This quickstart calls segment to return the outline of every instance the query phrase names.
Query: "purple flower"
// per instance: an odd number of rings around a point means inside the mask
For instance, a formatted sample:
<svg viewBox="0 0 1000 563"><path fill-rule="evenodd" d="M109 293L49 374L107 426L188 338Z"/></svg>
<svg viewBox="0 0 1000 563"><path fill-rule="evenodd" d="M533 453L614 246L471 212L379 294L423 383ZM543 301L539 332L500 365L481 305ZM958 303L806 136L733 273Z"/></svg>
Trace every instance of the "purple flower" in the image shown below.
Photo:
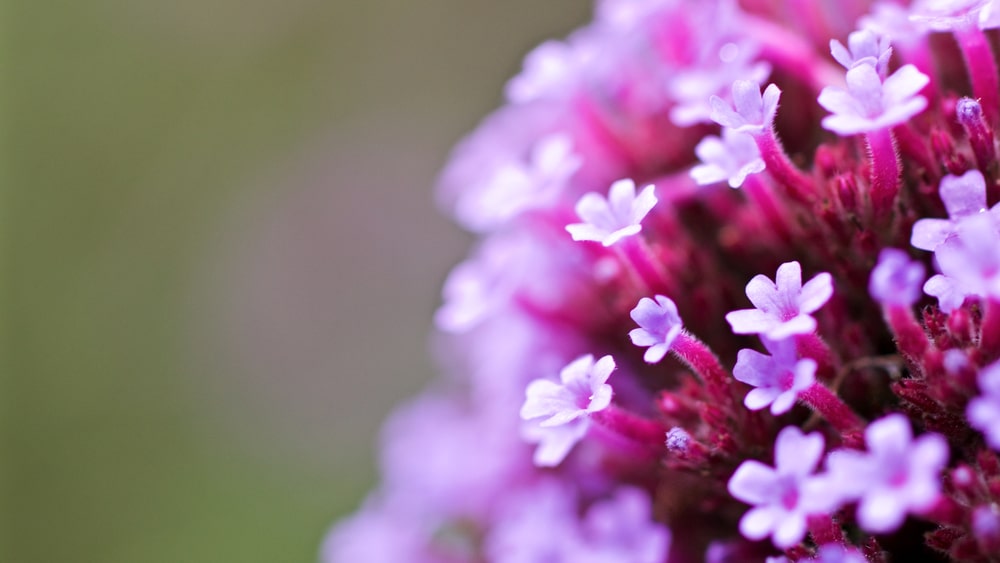
<svg viewBox="0 0 1000 563"><path fill-rule="evenodd" d="M923 24L936 31L950 31L978 23L981 11L991 0L917 0L910 9L910 20Z"/></svg>
<svg viewBox="0 0 1000 563"><path fill-rule="evenodd" d="M527 210L552 206L559 198L565 185L581 166L582 159L573 152L572 140L564 134L553 134L540 139L532 148L526 161L513 161L502 164L493 173L489 180L456 202L456 212L464 217L469 227L481 231L495 230Z"/></svg>
<svg viewBox="0 0 1000 563"><path fill-rule="evenodd" d="M741 187L747 176L761 172L766 168L757 145L752 136L724 127L721 138L711 135L705 137L695 148L695 153L702 163L691 168L691 177L701 186L726 180L731 188Z"/></svg>
<svg viewBox="0 0 1000 563"><path fill-rule="evenodd" d="M978 376L978 383L981 394L970 401L967 407L966 414L972 427L984 433L987 441L993 449L1000 450L1000 362L996 362L981 369Z"/></svg>
<svg viewBox="0 0 1000 563"><path fill-rule="evenodd" d="M585 540L583 548L572 561L582 563L660 563L665 560L672 536L667 528L653 521L652 507L648 493L634 487L620 487L611 498L596 503L589 508L583 522L582 530Z"/></svg>
<svg viewBox="0 0 1000 563"><path fill-rule="evenodd" d="M848 47L844 46L839 40L830 40L830 51L836 61L849 70L859 65L866 64L874 67L883 79L886 75L892 51L887 37L880 37L871 30L862 30L851 33L848 37Z"/></svg>
<svg viewBox="0 0 1000 563"><path fill-rule="evenodd" d="M732 104L716 96L711 96L710 101L712 109L710 118L721 125L743 133L760 133L768 129L772 126L781 92L775 84L769 84L762 94L758 83L746 80L736 80L732 86Z"/></svg>
<svg viewBox="0 0 1000 563"><path fill-rule="evenodd" d="M728 489L732 497L755 506L740 519L739 527L742 534L748 539L759 540L770 535L774 544L781 549L787 549L803 540L806 532L806 517L812 514L821 514L829 510L823 489L816 487L822 483L813 474L824 452L824 438L818 431L805 436L797 427L790 426L783 429L778 435L775 446L775 465L773 469L756 460L744 461L729 480Z"/></svg>
<svg viewBox="0 0 1000 563"><path fill-rule="evenodd" d="M924 285L924 292L938 299L940 308L945 312L949 312L960 306L968 295L983 298L1000 298L1000 237L995 219L988 215L982 214L965 218L956 225L955 234L937 247L935 253L936 263L941 273L930 278Z"/></svg>
<svg viewBox="0 0 1000 563"><path fill-rule="evenodd" d="M575 554L584 547L584 541L577 510L577 496L573 488L567 483L546 478L529 487L514 491L499 508L492 524L490 532L484 540L484 550L488 561L499 563L573 563Z"/></svg>
<svg viewBox="0 0 1000 563"><path fill-rule="evenodd" d="M922 286L925 278L925 269L922 263L911 260L905 251L891 248L881 250L877 264L872 271L869 283L869 292L875 300L884 305L909 306L914 304L920 299Z"/></svg>
<svg viewBox="0 0 1000 563"><path fill-rule="evenodd" d="M637 305L631 312L632 319L638 324L639 328L631 330L629 335L634 345L648 348L644 355L644 360L648 363L657 363L666 355L677 336L682 332L683 325L674 302L666 296L656 295L655 300L645 297L641 299Z"/></svg>
<svg viewBox="0 0 1000 563"><path fill-rule="evenodd" d="M781 264L777 271L775 281L764 275L757 275L746 285L746 295L756 308L733 311L727 314L726 318L735 334L760 334L772 340L781 340L797 334L808 334L816 330L816 321L810 314L822 307L833 294L832 277L827 273L820 273L803 285L801 281L801 265L796 261Z"/></svg>
<svg viewBox="0 0 1000 563"><path fill-rule="evenodd" d="M949 219L927 218L919 220L914 224L910 243L915 247L924 250L933 251L955 233L958 222L965 218L987 212L986 189L985 179L978 170L972 169L960 176L949 175L943 178L939 187L939 195L949 215ZM987 211L1000 222L1000 203Z"/></svg>
<svg viewBox="0 0 1000 563"><path fill-rule="evenodd" d="M560 98L568 95L579 82L581 70L595 54L592 45L578 36L578 40L565 42L553 40L545 41L529 53L525 58L522 72L510 80L506 86L506 97L513 103L525 103L540 99Z"/></svg>
<svg viewBox="0 0 1000 563"><path fill-rule="evenodd" d="M606 409L611 402L612 388L606 382L616 366L612 356L604 356L595 363L593 356L588 354L575 360L560 371L560 384L543 378L531 381L526 390L526 399L520 411L521 419L528 420L543 418L536 427L530 426L526 432L529 439L540 442L535 458L536 464L545 466L558 465L576 442L582 438L589 426L588 415Z"/></svg>
<svg viewBox="0 0 1000 563"><path fill-rule="evenodd" d="M604 247L611 246L623 238L637 234L641 231L641 222L657 202L653 185L646 186L637 196L635 183L630 179L623 179L612 184L607 198L593 192L585 194L578 202L575 208L577 215L585 222L567 225L566 229L575 241L592 241L601 242Z"/></svg>
<svg viewBox="0 0 1000 563"><path fill-rule="evenodd" d="M885 533L897 530L909 512L920 513L929 509L939 498L941 485L939 475L948 462L949 448L943 437L932 433L913 439L909 420L901 414L891 414L869 424L865 432L866 453L850 450L839 450L830 454L827 459L830 489L844 501L859 500L857 519L865 530L874 533Z"/></svg>
<svg viewBox="0 0 1000 563"><path fill-rule="evenodd" d="M847 70L847 89L831 86L825 87L818 97L818 103L833 114L822 119L822 127L841 135L847 135L880 130L903 123L924 110L927 105L927 99L917 94L929 83L929 78L912 65L904 66L882 81L874 65L860 64Z"/></svg>
<svg viewBox="0 0 1000 563"><path fill-rule="evenodd" d="M710 53L715 59L672 74L667 87L670 95L678 103L670 109L670 118L678 126L686 127L701 123L712 121L712 106L710 100L712 96L727 93L736 79L744 79L758 84L767 79L771 72L769 63L752 61L758 52L756 46L747 42L740 44L730 42Z"/></svg>
<svg viewBox="0 0 1000 563"><path fill-rule="evenodd" d="M763 337L762 342L771 355L765 355L750 349L740 350L733 372L735 379L754 387L745 397L744 402L746 407L752 410L759 410L770 405L772 415L781 415L793 407L799 393L809 388L815 381L816 362L811 359L798 359L794 338L775 342Z"/></svg>

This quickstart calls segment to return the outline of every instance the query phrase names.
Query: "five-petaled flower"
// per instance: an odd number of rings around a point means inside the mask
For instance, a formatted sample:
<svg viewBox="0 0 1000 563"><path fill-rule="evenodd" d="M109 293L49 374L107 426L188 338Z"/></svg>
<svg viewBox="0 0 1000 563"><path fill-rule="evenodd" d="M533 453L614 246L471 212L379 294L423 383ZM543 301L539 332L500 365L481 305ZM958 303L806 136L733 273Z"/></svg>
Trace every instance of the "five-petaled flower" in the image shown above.
<svg viewBox="0 0 1000 563"><path fill-rule="evenodd" d="M929 218L921 219L914 223L910 244L919 249L933 251L949 238L955 235L957 224L964 219L987 212L1000 224L1000 203L987 210L986 184L982 172L972 169L960 176L947 175L942 179L939 188L939 195L949 215L949 219Z"/></svg>
<svg viewBox="0 0 1000 563"><path fill-rule="evenodd" d="M612 184L607 198L592 192L581 197L575 208L577 215L585 222L567 225L566 229L575 241L597 241L607 248L624 238L637 234L641 231L641 222L657 203L653 185L648 185L637 194L635 183L630 179L623 179Z"/></svg>
<svg viewBox="0 0 1000 563"><path fill-rule="evenodd" d="M918 93L928 84L929 78L912 65L903 66L883 81L874 65L861 64L854 66L847 71L847 89L831 86L825 87L818 97L819 104L832 113L821 121L823 127L840 135L849 135L885 129L905 122L925 109L928 101Z"/></svg>
<svg viewBox="0 0 1000 563"><path fill-rule="evenodd" d="M799 393L804 391L814 384L817 364L814 360L807 358L799 359L794 339L775 341L764 338L762 342L771 355L765 355L750 349L740 350L733 372L735 379L754 387L744 398L744 405L751 410L759 410L770 405L771 414L781 415L793 407Z"/></svg>
<svg viewBox="0 0 1000 563"><path fill-rule="evenodd" d="M721 125L743 133L761 133L769 129L772 125L777 111L777 107L781 92L775 84L769 84L762 94L757 83L745 80L735 80L732 86L732 105L718 96L711 96L710 103L712 108L711 119Z"/></svg>
<svg viewBox="0 0 1000 563"><path fill-rule="evenodd" d="M814 473L823 455L825 442L822 435L817 432L806 435L795 426L783 428L777 437L774 450L775 467L771 468L756 460L743 461L729 481L728 488L730 493L739 500L755 506L740 519L739 527L742 534L748 539L759 540L771 535L774 544L781 549L786 549L800 542L806 533L806 517L816 514L823 514L829 510L828 497L822 487L823 483Z"/></svg>
<svg viewBox="0 0 1000 563"><path fill-rule="evenodd" d="M765 165L758 147L752 136L724 127L721 137L711 135L704 138L695 148L695 154L702 162L691 169L691 176L700 186L725 181L733 188L740 188L748 176L764 171Z"/></svg>
<svg viewBox="0 0 1000 563"><path fill-rule="evenodd" d="M529 426L527 432L529 439L540 442L539 453L536 452L536 465L558 465L575 443L583 437L589 424L589 415L603 410L609 406L612 396L612 387L606 382L617 365L609 354L595 361L593 355L587 354L575 360L561 370L559 383L546 379L533 380L526 388L526 399L520 410L520 417L527 421L538 419L537 426Z"/></svg>
<svg viewBox="0 0 1000 563"><path fill-rule="evenodd" d="M816 331L816 320L810 315L826 303L833 294L832 278L829 273L820 273L803 285L801 279L801 265L796 261L781 264L773 281L765 275L757 275L746 285L746 295L756 308L733 311L727 314L726 318L735 334L758 334L775 341L784 339L797 334L808 334Z"/></svg>
<svg viewBox="0 0 1000 563"><path fill-rule="evenodd" d="M642 298L637 305L631 312L632 318L640 327L630 331L629 336L635 346L648 347L644 355L644 360L648 363L657 363L666 355L677 336L681 334L683 327L676 305L670 298L660 295L656 295L654 300L647 297Z"/></svg>
<svg viewBox="0 0 1000 563"><path fill-rule="evenodd" d="M827 457L830 487L828 493L834 496L839 495L841 502L859 501L857 516L859 524L868 532L885 533L898 529L909 512L921 513L931 508L939 498L941 486L939 475L948 462L949 448L944 438L936 434L926 434L914 439L908 418L900 414L891 414L869 424L865 432L866 453L853 450L837 450Z"/></svg>

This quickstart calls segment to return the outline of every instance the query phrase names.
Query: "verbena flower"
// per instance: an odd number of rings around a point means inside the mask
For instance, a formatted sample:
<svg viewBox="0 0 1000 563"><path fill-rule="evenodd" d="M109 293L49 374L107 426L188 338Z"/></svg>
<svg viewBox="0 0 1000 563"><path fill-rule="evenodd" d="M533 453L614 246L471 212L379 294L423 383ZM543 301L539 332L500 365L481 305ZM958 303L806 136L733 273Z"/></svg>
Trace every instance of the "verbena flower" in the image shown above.
<svg viewBox="0 0 1000 563"><path fill-rule="evenodd" d="M948 461L949 453L946 441L939 435L929 434L913 439L909 420L901 414L893 414L871 423L864 434L868 453L844 450L831 453L826 463L833 483L831 494L841 494L843 499L859 500L857 517L860 525L869 532L884 533L898 529L909 512L921 513L930 509L939 498L941 490L940 474Z"/></svg>
<svg viewBox="0 0 1000 563"><path fill-rule="evenodd" d="M674 302L665 296L657 295L655 300L643 297L629 315L640 327L630 331L629 335L634 345L648 348L644 356L646 363L657 363L666 355L677 336L681 333L683 326Z"/></svg>
<svg viewBox="0 0 1000 563"><path fill-rule="evenodd" d="M771 413L775 415L783 414L793 407L799 393L811 387L815 380L816 362L810 358L799 359L794 341L790 339L775 342L765 338L763 343L771 355L765 355L750 349L740 350L733 372L735 379L754 387L744 398L744 405L751 410L757 410L770 406Z"/></svg>
<svg viewBox="0 0 1000 563"><path fill-rule="evenodd" d="M736 498L755 506L740 519L740 532L750 539L760 539L770 536L777 547L788 548L800 542L805 537L807 517L812 514L821 514L827 510L827 502L823 499L824 493L814 473L824 453L824 439L819 433L803 434L797 427L785 427L777 437L774 451L775 467L771 468L755 460L743 461L727 484L729 491Z"/></svg>
<svg viewBox="0 0 1000 563"><path fill-rule="evenodd" d="M532 51L506 89L506 103L457 146L440 179L439 202L479 242L445 282L434 348L447 376L389 418L379 454L380 484L354 515L337 524L322 546L324 563L601 563L987 561L1000 553L1000 234L1000 168L996 131L1000 123L1000 79L994 53L1000 19L997 0L942 0L829 2L705 0L597 0L594 20L562 41L549 41Z"/></svg>
<svg viewBox="0 0 1000 563"><path fill-rule="evenodd" d="M734 311L727 314L726 319L736 334L760 334L772 340L781 340L797 334L807 334L816 330L816 320L810 315L826 303L833 294L832 277L827 273L820 273L803 285L799 262L788 262L779 267L774 281L764 275L755 276L746 286L746 294L755 308Z"/></svg>
<svg viewBox="0 0 1000 563"><path fill-rule="evenodd" d="M657 199L654 193L654 185L646 186L637 195L635 183L631 180L625 179L613 183L606 198L596 193L589 193L581 197L575 208L577 214L584 222L567 225L566 229L571 235L573 240L601 242L603 246L610 246L622 239L639 233L641 229L641 222L657 203Z"/></svg>

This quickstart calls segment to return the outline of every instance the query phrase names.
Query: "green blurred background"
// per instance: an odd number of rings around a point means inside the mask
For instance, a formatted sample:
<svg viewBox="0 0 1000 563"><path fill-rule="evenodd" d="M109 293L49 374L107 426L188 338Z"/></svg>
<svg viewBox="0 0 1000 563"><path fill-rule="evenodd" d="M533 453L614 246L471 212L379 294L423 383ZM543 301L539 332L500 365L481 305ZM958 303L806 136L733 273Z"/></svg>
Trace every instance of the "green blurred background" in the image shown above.
<svg viewBox="0 0 1000 563"><path fill-rule="evenodd" d="M469 241L433 209L431 184L451 145L499 102L502 85L519 67L521 55L545 37L564 34L587 19L590 7L585 0L91 0L15 0L6 3L4 182L5 262L0 283L7 291L3 416L0 562L312 562L327 526L354 508L374 481L372 448L379 423L394 403L418 390L434 373L427 349L430 320L444 273L462 254Z"/></svg>

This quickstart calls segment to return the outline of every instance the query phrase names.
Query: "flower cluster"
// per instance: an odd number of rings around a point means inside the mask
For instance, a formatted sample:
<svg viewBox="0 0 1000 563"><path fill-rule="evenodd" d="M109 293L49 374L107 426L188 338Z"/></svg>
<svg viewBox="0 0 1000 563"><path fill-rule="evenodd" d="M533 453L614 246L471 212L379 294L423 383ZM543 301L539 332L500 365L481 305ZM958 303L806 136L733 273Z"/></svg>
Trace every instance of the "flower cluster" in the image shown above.
<svg viewBox="0 0 1000 563"><path fill-rule="evenodd" d="M594 21L562 41L548 41L529 54L506 90L507 103L458 146L440 179L440 202L458 222L481 238L472 255L449 275L436 319L449 378L399 410L384 427L380 484L356 514L336 525L323 546L324 562L592 562L683 563L697 561L989 561L1000 551L1000 170L995 132L1000 120L1000 80L993 50L1000 2L984 0L809 2L737 0L597 0Z"/></svg>

